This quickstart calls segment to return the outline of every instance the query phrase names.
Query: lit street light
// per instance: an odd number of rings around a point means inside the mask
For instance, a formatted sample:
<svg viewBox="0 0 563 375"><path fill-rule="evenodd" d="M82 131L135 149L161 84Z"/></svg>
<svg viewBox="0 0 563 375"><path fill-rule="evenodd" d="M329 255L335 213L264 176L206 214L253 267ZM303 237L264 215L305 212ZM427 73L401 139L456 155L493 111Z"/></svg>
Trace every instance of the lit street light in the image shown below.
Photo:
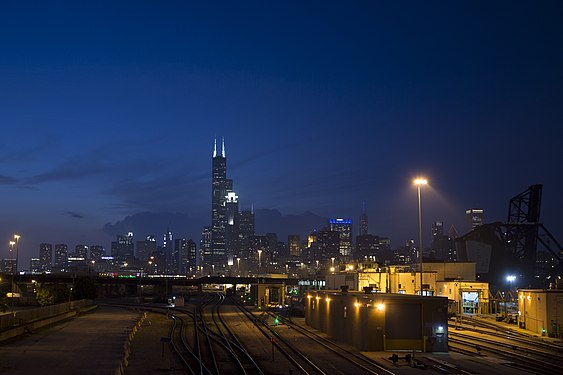
<svg viewBox="0 0 563 375"><path fill-rule="evenodd" d="M15 274L14 261L13 252L13 248L15 244L15 241L9 241L10 249L10 262L12 275Z"/></svg>
<svg viewBox="0 0 563 375"><path fill-rule="evenodd" d="M258 250L258 258L259 262L258 267L258 275L260 275L261 271L261 256L262 250Z"/></svg>
<svg viewBox="0 0 563 375"><path fill-rule="evenodd" d="M419 233L419 250L420 272L420 295L423 296L423 257L422 250L423 252L422 235L422 226L421 203L421 185L427 185L428 181L424 178L417 177L413 182L417 186L418 206L418 211Z"/></svg>
<svg viewBox="0 0 563 375"><path fill-rule="evenodd" d="M516 276L514 275L507 275L506 278L506 280L509 284L509 290L512 290L512 286L515 280L516 280Z"/></svg>
<svg viewBox="0 0 563 375"><path fill-rule="evenodd" d="M21 236L17 234L14 234L14 236L16 247L16 259L15 272L17 275L18 271L18 267L19 251L19 240Z"/></svg>

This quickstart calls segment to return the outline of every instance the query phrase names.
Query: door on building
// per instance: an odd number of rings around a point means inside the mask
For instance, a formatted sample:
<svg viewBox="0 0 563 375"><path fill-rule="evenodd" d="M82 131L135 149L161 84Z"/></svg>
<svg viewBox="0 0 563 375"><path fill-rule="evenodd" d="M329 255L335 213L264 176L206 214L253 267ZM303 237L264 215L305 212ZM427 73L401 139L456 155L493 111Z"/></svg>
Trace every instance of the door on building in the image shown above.
<svg viewBox="0 0 563 375"><path fill-rule="evenodd" d="M479 312L479 293L477 292L471 291L473 292L462 292L462 305L463 313L466 314L478 314Z"/></svg>

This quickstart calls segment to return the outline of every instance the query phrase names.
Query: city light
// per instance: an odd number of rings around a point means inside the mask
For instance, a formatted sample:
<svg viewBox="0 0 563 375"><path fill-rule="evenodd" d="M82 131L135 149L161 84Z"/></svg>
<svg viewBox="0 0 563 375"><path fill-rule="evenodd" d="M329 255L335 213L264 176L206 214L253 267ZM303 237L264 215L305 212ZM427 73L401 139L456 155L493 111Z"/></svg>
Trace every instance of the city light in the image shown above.
<svg viewBox="0 0 563 375"><path fill-rule="evenodd" d="M383 311L385 309L385 305L383 303L379 303L375 305L376 309L379 311Z"/></svg>

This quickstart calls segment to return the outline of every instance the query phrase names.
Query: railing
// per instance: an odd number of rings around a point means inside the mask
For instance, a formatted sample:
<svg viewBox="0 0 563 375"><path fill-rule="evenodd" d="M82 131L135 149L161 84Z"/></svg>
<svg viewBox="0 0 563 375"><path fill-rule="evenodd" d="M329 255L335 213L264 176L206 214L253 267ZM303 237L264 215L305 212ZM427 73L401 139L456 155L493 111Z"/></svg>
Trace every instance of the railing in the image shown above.
<svg viewBox="0 0 563 375"><path fill-rule="evenodd" d="M19 311L15 311L11 313L0 315L0 332L31 322L44 319L78 309L93 305L94 304L92 300L78 300L54 305Z"/></svg>

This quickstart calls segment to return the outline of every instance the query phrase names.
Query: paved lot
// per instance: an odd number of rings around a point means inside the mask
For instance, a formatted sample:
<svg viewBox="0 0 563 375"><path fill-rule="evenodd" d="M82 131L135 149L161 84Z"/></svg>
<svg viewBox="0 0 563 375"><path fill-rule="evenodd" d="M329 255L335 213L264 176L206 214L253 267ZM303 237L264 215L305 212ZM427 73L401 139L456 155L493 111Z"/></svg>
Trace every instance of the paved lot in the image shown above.
<svg viewBox="0 0 563 375"><path fill-rule="evenodd" d="M56 325L0 344L0 374L5 375L53 374L64 375L114 374L123 356L123 346L128 336L139 317L138 312L108 307L99 307L93 311Z"/></svg>

